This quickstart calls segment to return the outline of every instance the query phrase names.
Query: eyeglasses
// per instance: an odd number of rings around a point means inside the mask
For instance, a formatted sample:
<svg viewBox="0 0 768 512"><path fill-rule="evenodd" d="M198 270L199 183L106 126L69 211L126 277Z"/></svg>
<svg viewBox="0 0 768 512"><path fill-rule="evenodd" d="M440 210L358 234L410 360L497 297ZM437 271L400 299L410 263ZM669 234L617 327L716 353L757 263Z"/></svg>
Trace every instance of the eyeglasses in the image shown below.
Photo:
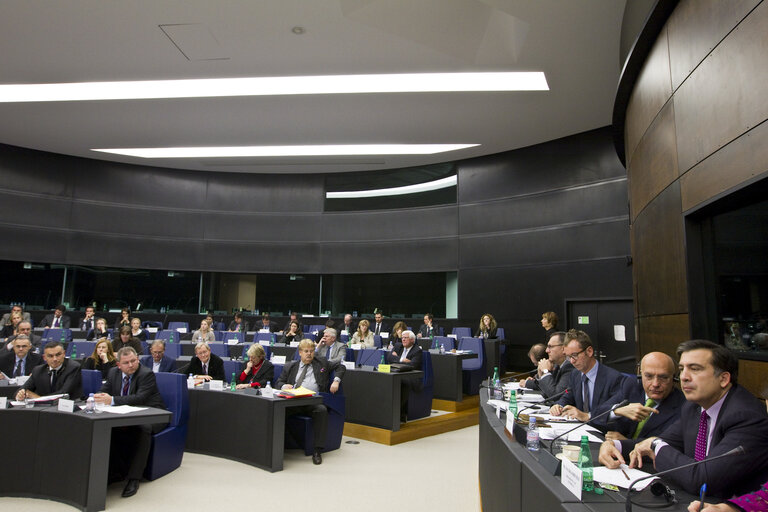
<svg viewBox="0 0 768 512"><path fill-rule="evenodd" d="M570 360L573 361L577 360L578 358L586 349L584 349L580 351L569 355L567 353L565 357Z"/></svg>
<svg viewBox="0 0 768 512"><path fill-rule="evenodd" d="M554 348L559 346L563 346L565 344L561 343L559 344L547 344L547 348Z"/></svg>

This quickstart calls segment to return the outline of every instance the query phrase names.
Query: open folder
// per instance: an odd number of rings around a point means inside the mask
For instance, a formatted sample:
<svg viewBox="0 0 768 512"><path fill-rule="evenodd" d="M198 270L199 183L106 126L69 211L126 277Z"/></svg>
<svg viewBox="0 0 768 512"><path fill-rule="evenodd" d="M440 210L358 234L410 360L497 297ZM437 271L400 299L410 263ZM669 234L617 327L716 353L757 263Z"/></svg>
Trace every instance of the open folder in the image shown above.
<svg viewBox="0 0 768 512"><path fill-rule="evenodd" d="M275 395L287 398L291 398L312 396L316 394L315 392L307 388L302 387L282 390Z"/></svg>

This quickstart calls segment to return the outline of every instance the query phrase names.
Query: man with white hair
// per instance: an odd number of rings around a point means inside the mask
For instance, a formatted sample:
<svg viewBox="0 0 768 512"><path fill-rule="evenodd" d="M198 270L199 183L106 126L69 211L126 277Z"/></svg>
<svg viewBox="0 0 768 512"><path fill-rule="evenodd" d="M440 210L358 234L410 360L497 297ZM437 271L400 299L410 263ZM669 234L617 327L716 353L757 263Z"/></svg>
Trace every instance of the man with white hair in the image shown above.
<svg viewBox="0 0 768 512"><path fill-rule="evenodd" d="M346 346L343 342L337 341L337 333L335 329L331 328L326 328L323 333L323 336L318 343L315 355L326 358L330 362L339 362L344 361L346 354Z"/></svg>
<svg viewBox="0 0 768 512"><path fill-rule="evenodd" d="M401 336L401 342L396 344L388 359L390 363L403 363L408 364L416 370L421 370L422 366L422 350L420 346L415 344L416 336L411 330L405 330ZM407 422L408 397L411 389L418 391L422 384L422 380L403 380L401 383L400 418L401 423Z"/></svg>

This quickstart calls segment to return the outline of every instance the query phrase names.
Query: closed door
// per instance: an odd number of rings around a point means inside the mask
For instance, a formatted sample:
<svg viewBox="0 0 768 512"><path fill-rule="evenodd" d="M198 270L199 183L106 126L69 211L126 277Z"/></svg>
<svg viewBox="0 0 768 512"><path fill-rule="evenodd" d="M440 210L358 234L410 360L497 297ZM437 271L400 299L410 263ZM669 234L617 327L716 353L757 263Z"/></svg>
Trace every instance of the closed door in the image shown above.
<svg viewBox="0 0 768 512"><path fill-rule="evenodd" d="M615 300L575 300L567 302L568 320L568 327L583 330L589 335L595 348L596 354L604 356L598 360L605 364L623 372L635 374L636 370L636 347L633 304L630 299L619 299Z"/></svg>

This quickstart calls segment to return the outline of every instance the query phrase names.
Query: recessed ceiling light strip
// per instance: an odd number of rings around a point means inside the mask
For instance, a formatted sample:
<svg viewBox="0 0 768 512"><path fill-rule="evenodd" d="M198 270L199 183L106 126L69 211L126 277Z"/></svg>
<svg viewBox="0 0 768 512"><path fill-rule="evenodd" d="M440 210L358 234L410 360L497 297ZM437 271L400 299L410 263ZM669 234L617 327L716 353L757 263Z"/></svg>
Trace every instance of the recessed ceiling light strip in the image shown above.
<svg viewBox="0 0 768 512"><path fill-rule="evenodd" d="M457 185L457 175L452 176L430 182L412 185L382 189L354 191L332 192L326 192L326 199L354 199L376 197L392 196L409 194L437 190L450 187Z"/></svg>
<svg viewBox="0 0 768 512"><path fill-rule="evenodd" d="M170 147L148 148L111 148L93 149L93 151L143 158L194 158L233 157L320 156L358 155L402 155L406 154L415 155L434 154L477 146L479 144L369 144L367 145L309 145L287 146L245 146L223 147Z"/></svg>

